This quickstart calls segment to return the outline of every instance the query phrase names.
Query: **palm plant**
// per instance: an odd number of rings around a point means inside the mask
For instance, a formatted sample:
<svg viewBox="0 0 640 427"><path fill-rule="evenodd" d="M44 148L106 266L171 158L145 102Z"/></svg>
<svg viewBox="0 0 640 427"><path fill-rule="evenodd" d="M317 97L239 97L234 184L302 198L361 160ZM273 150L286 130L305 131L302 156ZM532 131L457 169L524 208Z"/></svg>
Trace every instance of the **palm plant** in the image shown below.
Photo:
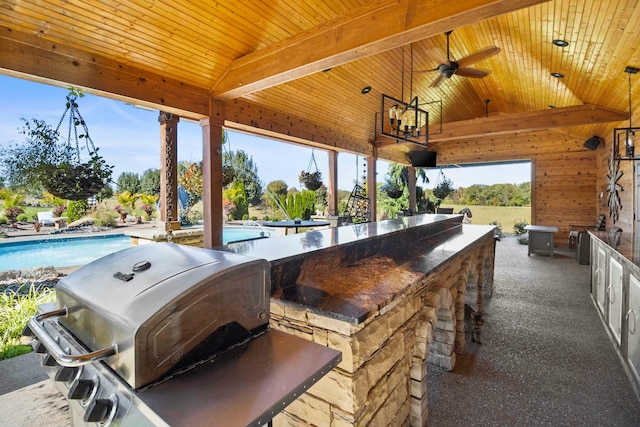
<svg viewBox="0 0 640 427"><path fill-rule="evenodd" d="M25 196L19 193L12 192L9 188L4 188L0 190L0 198L2 198L4 202L4 213L7 219L10 224L15 224L17 217L21 214L25 211L20 207L24 202Z"/></svg>

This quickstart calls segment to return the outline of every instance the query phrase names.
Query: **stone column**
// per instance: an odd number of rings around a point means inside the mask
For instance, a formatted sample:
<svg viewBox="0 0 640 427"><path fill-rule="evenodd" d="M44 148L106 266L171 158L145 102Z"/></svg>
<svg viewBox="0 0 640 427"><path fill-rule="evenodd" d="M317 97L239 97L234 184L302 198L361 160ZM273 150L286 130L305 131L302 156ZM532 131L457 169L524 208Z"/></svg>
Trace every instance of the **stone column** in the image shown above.
<svg viewBox="0 0 640 427"><path fill-rule="evenodd" d="M180 223L178 219L178 196L177 189L178 185L177 166L177 125L180 117L170 113L164 112L160 112L159 119L161 131L160 133L161 141L161 168L160 179L161 183L160 194L160 219L167 231L180 229Z"/></svg>

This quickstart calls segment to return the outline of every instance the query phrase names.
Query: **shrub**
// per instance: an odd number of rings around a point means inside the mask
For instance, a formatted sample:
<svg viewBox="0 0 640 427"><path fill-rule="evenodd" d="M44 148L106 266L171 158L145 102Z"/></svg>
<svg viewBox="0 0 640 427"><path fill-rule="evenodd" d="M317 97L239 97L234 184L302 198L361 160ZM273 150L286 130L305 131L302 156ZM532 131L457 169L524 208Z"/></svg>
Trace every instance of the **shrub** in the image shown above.
<svg viewBox="0 0 640 427"><path fill-rule="evenodd" d="M495 225L496 227L496 229L494 231L494 237L501 239L504 237L504 233L503 233L501 224L497 221L494 221L490 222L490 225Z"/></svg>
<svg viewBox="0 0 640 427"><path fill-rule="evenodd" d="M242 216L242 221L243 219L245 221L249 219L249 215L247 214L245 214Z"/></svg>
<svg viewBox="0 0 640 427"><path fill-rule="evenodd" d="M28 321L37 311L37 305L55 300L55 291L48 288L43 288L37 291L32 284L27 293L23 294L15 292L6 292L0 293L0 360L19 355L30 351L29 347L20 344L20 339L23 328Z"/></svg>
<svg viewBox="0 0 640 427"><path fill-rule="evenodd" d="M94 219L94 224L97 226L112 227L116 227L116 216L110 211L103 207L101 207L92 215Z"/></svg>
<svg viewBox="0 0 640 427"><path fill-rule="evenodd" d="M61 217L61 216L67 208L63 205L56 205L52 210L54 218L55 217Z"/></svg>
<svg viewBox="0 0 640 427"><path fill-rule="evenodd" d="M513 228L517 238L517 241L521 244L528 244L528 234L527 230L523 229L528 225L530 225L525 221L521 221L516 223L515 223Z"/></svg>
<svg viewBox="0 0 640 427"><path fill-rule="evenodd" d="M182 225L191 225L198 224L199 221L203 218L201 213L197 211L191 211L191 210L183 214L180 218L180 221Z"/></svg>
<svg viewBox="0 0 640 427"><path fill-rule="evenodd" d="M8 223L8 219L4 216L3 216L1 217L0 218L0 225L6 225Z"/></svg>
<svg viewBox="0 0 640 427"><path fill-rule="evenodd" d="M252 216L251 219L253 221L257 221L258 217L257 219L257 216Z"/></svg>
<svg viewBox="0 0 640 427"><path fill-rule="evenodd" d="M29 222L30 220L30 218L28 214L24 213L17 216L17 221L20 222Z"/></svg>
<svg viewBox="0 0 640 427"><path fill-rule="evenodd" d="M67 211L67 216L70 222L75 221L85 216L86 212L88 209L88 203L86 199L81 199L83 200L71 201L68 202Z"/></svg>

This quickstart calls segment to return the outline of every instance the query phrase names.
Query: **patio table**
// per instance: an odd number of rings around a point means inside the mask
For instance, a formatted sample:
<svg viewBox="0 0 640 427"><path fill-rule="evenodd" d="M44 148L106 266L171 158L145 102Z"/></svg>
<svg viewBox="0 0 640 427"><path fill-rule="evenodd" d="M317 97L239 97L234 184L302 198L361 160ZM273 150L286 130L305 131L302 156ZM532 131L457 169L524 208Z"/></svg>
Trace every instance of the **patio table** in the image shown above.
<svg viewBox="0 0 640 427"><path fill-rule="evenodd" d="M285 220L287 221L268 222L264 222L263 225L267 227L287 228L294 228L297 235L299 228L310 228L314 227L327 226L331 224L327 221L303 220L298 221L296 220ZM285 230L285 234L287 234L287 230Z"/></svg>
<svg viewBox="0 0 640 427"><path fill-rule="evenodd" d="M554 244L553 237L554 233L558 232L558 228L554 226L532 225L527 225L524 229L528 231L529 235L528 244L528 257L533 252L542 252L547 253L553 258Z"/></svg>

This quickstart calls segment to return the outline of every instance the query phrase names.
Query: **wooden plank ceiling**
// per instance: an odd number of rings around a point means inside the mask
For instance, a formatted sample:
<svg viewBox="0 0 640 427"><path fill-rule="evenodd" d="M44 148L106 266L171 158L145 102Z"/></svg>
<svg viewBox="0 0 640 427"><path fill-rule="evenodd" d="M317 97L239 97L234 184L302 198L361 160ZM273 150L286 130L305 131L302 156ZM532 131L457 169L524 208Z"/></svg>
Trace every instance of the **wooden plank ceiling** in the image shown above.
<svg viewBox="0 0 640 427"><path fill-rule="evenodd" d="M482 130L484 115L519 118L535 116L536 126L524 130L536 130L555 120L551 107L572 107L588 104L586 113L555 124L579 138L608 134L613 125L623 124L629 108L626 66L640 67L640 3L635 0L486 0L445 1L285 0L270 3L241 0L160 2L147 0L3 0L0 9L0 72L79 86L86 90L178 112L197 118L206 115L209 95L228 105L225 118L237 122L239 127L259 126L340 150L371 154L376 137L375 120L382 93L407 100L418 94L420 102L441 101L444 125L475 119ZM454 61L491 45L501 48L499 54L473 65L492 72L485 78L473 79L454 75L435 88L428 87L439 74L435 71L412 73L436 68L446 53L445 30L454 30L450 37L450 58ZM399 161L411 145L395 144L381 148L379 157ZM640 95L640 76L632 76L632 96ZM431 109L432 128L437 128L441 113ZM479 130L474 128L452 137L473 137ZM567 48L552 45L554 38L568 41ZM563 80L550 76L551 71L565 74ZM371 93L360 94L365 86L371 86ZM602 117L594 117L593 111L604 112Z"/></svg>

